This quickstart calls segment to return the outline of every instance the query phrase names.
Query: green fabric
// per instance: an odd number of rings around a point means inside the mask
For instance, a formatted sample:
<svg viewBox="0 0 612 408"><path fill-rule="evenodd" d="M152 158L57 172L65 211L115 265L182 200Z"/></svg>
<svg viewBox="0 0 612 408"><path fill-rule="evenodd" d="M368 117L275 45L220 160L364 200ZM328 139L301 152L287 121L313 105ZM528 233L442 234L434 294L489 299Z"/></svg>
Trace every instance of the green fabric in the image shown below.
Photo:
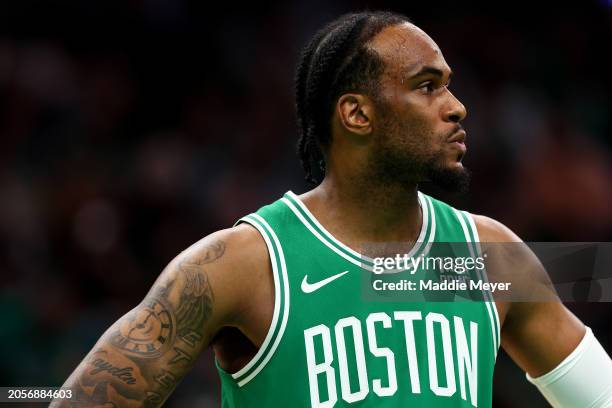
<svg viewBox="0 0 612 408"><path fill-rule="evenodd" d="M492 382L495 359L499 342L499 326L494 304L480 301L428 301L412 302L391 298L375 301L363 297L362 285L376 276L360 267L371 268L372 261L339 243L322 228L293 193L288 192L283 198L238 221L249 223L259 230L267 243L274 273L276 292L273 322L260 351L247 366L234 375L225 372L217 365L222 385L222 406L227 407L338 407L349 406L372 407L490 407L492 403ZM473 255L478 246L465 242L478 240L470 214L455 210L443 202L419 193L424 219L421 239L413 256L441 251L439 244L426 245L431 242L465 243L453 246L454 255ZM306 294L300 287L304 278L312 285L345 271L349 272ZM430 271L417 270L416 277L425 277ZM472 364L470 377L467 360ZM417 365L409 364L412 357Z"/></svg>

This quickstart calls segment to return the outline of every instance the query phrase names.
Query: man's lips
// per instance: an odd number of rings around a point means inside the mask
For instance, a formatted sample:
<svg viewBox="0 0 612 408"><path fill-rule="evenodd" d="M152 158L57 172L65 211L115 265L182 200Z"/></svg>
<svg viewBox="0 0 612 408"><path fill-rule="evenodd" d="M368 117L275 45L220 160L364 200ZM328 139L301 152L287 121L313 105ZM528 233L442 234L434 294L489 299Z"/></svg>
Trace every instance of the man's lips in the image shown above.
<svg viewBox="0 0 612 408"><path fill-rule="evenodd" d="M466 131L462 129L460 129L449 137L447 141L449 143L457 142L458 143L463 144L465 143L466 135Z"/></svg>

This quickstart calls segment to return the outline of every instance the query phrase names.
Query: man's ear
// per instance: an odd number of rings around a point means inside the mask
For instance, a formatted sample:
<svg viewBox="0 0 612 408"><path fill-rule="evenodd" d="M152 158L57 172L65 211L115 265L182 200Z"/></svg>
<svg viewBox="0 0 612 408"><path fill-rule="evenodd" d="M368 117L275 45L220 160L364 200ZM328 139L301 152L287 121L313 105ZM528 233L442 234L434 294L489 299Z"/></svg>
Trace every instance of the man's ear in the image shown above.
<svg viewBox="0 0 612 408"><path fill-rule="evenodd" d="M339 119L345 129L352 133L359 135L366 135L372 132L372 121L374 118L374 111L372 102L367 96L360 94L343 94L338 100L336 108Z"/></svg>

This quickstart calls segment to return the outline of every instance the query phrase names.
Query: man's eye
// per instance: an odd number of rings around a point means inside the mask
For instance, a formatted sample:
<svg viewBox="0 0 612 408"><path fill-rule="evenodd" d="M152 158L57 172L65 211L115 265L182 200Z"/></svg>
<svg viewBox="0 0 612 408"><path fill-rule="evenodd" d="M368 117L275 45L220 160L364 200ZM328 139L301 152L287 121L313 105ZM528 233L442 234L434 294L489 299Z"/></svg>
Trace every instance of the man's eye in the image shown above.
<svg viewBox="0 0 612 408"><path fill-rule="evenodd" d="M433 82L429 81L428 81L426 82L425 82L419 86L419 89L422 89L429 93L433 92L435 87L434 86Z"/></svg>

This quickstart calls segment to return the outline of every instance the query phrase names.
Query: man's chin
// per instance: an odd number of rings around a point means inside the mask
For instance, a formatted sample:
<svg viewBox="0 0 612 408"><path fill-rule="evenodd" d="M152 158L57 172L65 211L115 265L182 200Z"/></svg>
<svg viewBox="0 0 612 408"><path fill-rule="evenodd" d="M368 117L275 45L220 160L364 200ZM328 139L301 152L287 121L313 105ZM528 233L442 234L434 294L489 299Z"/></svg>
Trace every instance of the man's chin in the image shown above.
<svg viewBox="0 0 612 408"><path fill-rule="evenodd" d="M455 193L464 193L468 191L471 178L471 172L460 163L456 163L453 167L430 167L427 176L428 181L440 188L448 192Z"/></svg>

